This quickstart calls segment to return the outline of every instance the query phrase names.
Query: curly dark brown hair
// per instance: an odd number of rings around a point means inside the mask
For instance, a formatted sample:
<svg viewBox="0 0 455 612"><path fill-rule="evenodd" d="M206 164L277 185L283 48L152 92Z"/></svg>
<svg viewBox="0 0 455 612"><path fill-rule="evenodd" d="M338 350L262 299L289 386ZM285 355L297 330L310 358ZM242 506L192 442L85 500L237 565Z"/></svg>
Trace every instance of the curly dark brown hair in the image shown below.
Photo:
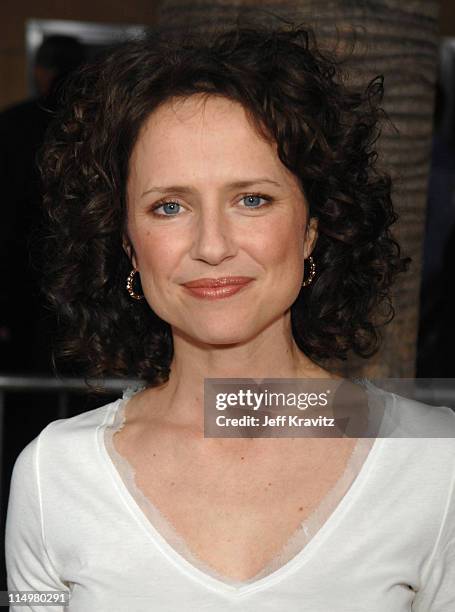
<svg viewBox="0 0 455 612"><path fill-rule="evenodd" d="M318 50L312 32L301 26L238 26L209 35L185 32L180 38L175 33L156 30L145 39L124 44L103 59L78 71L67 90L64 106L51 127L41 161L49 223L46 274L46 294L57 313L64 333L57 356L70 359L75 369L93 377L132 376L156 385L168 379L173 351L171 326L156 315L145 301L138 303L129 298L124 285L132 266L121 245L126 229L126 189L129 159L141 126L158 106L174 97L185 97L199 93L220 95L241 103L262 134L276 144L280 160L298 179L309 205L310 216L318 219L319 236L312 254L318 271L312 283L302 289L291 309L292 332L299 348L312 360L346 359L349 349L366 358L378 351L381 335L379 328L395 316L389 290L397 274L407 269L411 258L400 258L400 248L388 230L398 217L392 206L390 178L376 170L377 153L374 148L384 114L382 110L383 78L379 76L360 92L347 86L338 60Z"/></svg>

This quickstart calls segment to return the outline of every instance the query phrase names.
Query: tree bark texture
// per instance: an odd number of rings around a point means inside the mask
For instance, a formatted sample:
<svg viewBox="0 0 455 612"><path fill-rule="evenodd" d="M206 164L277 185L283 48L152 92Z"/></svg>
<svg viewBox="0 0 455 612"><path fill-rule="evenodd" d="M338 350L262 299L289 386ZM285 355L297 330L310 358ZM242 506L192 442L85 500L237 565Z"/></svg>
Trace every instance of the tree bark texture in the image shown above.
<svg viewBox="0 0 455 612"><path fill-rule="evenodd" d="M377 0L335 0L324 2L314 0L266 2L257 0L232 1L208 0L163 0L158 10L158 23L170 30L191 27L205 31L231 25L240 13L247 11L249 19L267 20L271 18L263 10L314 28L320 49L338 50L345 55L354 38L355 45L345 64L352 86L365 86L378 74L384 75L385 93L383 107L396 129L385 123L378 143L380 168L392 175L394 188L393 199L399 218L391 230L402 248L402 254L413 258L409 271L399 277L393 289L394 320L382 329L383 343L378 353L367 360L351 355L346 363L332 362L331 369L345 376L390 377L414 377L419 313L419 299L427 187L431 147L434 90L438 52L438 20L439 2L431 0Z"/></svg>

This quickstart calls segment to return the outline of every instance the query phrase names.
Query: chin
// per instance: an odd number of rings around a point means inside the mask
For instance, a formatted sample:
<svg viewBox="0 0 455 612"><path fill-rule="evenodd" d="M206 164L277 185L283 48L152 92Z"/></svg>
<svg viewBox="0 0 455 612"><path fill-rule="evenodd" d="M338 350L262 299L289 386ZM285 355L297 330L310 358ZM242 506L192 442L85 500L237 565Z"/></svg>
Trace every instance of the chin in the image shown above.
<svg viewBox="0 0 455 612"><path fill-rule="evenodd" d="M206 322L195 329L194 323L191 327L178 327L178 333L198 343L210 345L230 345L244 343L252 339L260 331L255 324L254 328L250 325L242 325L240 322L234 325L231 321L228 325L220 324L219 320L208 326Z"/></svg>
<svg viewBox="0 0 455 612"><path fill-rule="evenodd" d="M231 345L246 342L251 338L251 334L241 333L239 330L235 331L224 331L217 329L219 330L203 333L200 332L192 336L201 343L213 345Z"/></svg>

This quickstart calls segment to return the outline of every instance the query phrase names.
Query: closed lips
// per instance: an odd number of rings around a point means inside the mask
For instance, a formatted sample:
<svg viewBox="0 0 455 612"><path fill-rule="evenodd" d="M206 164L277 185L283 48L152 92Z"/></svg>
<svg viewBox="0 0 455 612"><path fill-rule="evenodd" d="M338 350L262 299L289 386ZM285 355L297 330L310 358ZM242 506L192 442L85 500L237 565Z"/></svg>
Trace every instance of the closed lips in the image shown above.
<svg viewBox="0 0 455 612"><path fill-rule="evenodd" d="M205 288L218 287L233 285L241 285L253 280L251 277L224 277L215 279L211 278L203 278L188 282L189 283L184 283L185 286L190 288L205 287Z"/></svg>

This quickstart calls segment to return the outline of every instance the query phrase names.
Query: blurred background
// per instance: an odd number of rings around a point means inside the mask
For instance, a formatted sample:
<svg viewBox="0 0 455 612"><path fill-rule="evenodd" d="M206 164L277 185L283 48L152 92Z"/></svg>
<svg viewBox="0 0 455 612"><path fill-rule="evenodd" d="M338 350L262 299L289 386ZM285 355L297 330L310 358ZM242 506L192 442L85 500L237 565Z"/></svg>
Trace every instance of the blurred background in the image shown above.
<svg viewBox="0 0 455 612"><path fill-rule="evenodd" d="M394 294L395 319L384 331L384 343L379 353L367 361L352 356L345 364L333 363L333 370L345 375L377 377L455 379L453 348L455 340L455 86L455 2L447 1L415 0L411 3L388 0L373 2L345 0L332 1L268 2L176 1L131 0L127 3L114 0L68 0L61 4L50 0L18 0L0 5L0 174L2 187L0 205L0 503L2 534L12 467L18 452L52 420L67 417L103 404L119 396L126 381L105 381L106 394L98 398L87 394L84 380L55 377L50 360L55 323L40 294L41 238L39 229L42 218L40 182L35 160L68 75L79 66L93 60L124 40L140 37L159 24L171 32L188 25L205 30L229 24L241 15L260 20L273 18L263 10L269 8L275 15L312 25L321 47L342 52L355 40L355 50L346 62L353 85L366 85L377 73L385 76L384 107L392 123L385 125L379 142L380 165L393 176L395 205L400 218L393 230L405 254L413 258L410 273L398 282ZM6 589L4 564L0 564L0 589Z"/></svg>

